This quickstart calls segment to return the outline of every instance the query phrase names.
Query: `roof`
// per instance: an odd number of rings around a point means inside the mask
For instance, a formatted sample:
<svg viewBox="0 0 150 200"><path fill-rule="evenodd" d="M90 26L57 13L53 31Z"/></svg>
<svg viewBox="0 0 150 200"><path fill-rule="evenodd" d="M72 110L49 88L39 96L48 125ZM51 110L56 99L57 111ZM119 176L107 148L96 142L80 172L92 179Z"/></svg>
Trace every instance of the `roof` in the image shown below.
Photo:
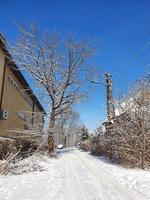
<svg viewBox="0 0 150 200"><path fill-rule="evenodd" d="M2 34L0 32L0 47L6 56L6 62L8 66L9 66L11 70L14 74L20 83L21 83L28 94L38 107L40 110L41 111L45 114L46 114L46 113L43 107L33 92L31 88L24 77L19 68L13 60L12 56L11 55L6 47L6 41Z"/></svg>

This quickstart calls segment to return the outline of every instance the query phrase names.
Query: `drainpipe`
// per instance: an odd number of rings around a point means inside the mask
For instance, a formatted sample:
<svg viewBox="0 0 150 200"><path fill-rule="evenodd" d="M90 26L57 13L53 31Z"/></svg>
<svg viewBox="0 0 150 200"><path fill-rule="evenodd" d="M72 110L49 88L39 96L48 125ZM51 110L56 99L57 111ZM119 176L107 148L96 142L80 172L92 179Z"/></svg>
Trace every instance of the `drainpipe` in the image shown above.
<svg viewBox="0 0 150 200"><path fill-rule="evenodd" d="M3 76L2 83L2 87L0 101L0 112L2 110L2 106L4 93L4 87L5 81L6 67L6 58L5 56L4 65Z"/></svg>
<svg viewBox="0 0 150 200"><path fill-rule="evenodd" d="M33 101L32 114L32 128L34 124L34 120L35 110L35 100Z"/></svg>

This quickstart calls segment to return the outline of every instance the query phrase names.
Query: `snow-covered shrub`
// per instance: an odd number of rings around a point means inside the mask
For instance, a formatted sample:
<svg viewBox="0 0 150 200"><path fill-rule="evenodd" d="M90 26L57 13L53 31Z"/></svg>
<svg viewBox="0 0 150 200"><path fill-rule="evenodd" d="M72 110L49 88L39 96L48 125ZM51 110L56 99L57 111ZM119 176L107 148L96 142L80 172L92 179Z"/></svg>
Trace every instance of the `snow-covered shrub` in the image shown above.
<svg viewBox="0 0 150 200"><path fill-rule="evenodd" d="M79 126L77 133L78 131L77 143L79 148L85 151L90 151L90 135L87 128L85 126L81 126L80 128Z"/></svg>
<svg viewBox="0 0 150 200"><path fill-rule="evenodd" d="M91 144L89 140L85 140L85 141L80 142L80 148L85 151L90 151L91 147Z"/></svg>
<svg viewBox="0 0 150 200"><path fill-rule="evenodd" d="M91 139L91 147L90 149L92 154L99 155L106 155L107 151L106 149L106 145L105 136L102 134L97 134L99 135L94 135Z"/></svg>
<svg viewBox="0 0 150 200"><path fill-rule="evenodd" d="M0 173L3 174L21 174L31 172L38 171L42 171L47 170L47 163L49 158L48 157L48 156L37 153L38 154L33 154L33 155L27 158L23 159L15 157L15 159L13 159L13 156L9 161L9 158L8 158L5 160L0 161Z"/></svg>

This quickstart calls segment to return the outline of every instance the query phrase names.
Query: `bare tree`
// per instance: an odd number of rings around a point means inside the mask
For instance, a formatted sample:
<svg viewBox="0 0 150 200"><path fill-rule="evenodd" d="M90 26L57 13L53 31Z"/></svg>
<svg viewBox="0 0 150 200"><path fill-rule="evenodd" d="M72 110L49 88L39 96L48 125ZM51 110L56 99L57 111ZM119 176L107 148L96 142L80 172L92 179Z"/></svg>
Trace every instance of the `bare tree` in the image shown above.
<svg viewBox="0 0 150 200"><path fill-rule="evenodd" d="M41 34L39 30L36 25L31 25L30 29L26 29L21 26L20 31L21 36L17 41L15 46L12 49L13 56L15 60L22 68L26 69L37 82L41 90L47 98L50 105L49 112L50 110L49 133L49 152L53 151L53 131L55 124L55 120L56 116L63 112L67 109L76 101L82 96L80 90L81 87L85 82L87 80L88 70L90 67L87 61L94 54L94 50L92 42L88 41L75 41L71 35L70 35L64 40L60 38L57 34L50 35L47 31Z"/></svg>
<svg viewBox="0 0 150 200"><path fill-rule="evenodd" d="M73 110L69 110L69 112L64 116L66 121L65 122L65 132L66 138L65 143L66 141L66 146L74 146L77 138L77 130L80 124L80 121L79 114Z"/></svg>
<svg viewBox="0 0 150 200"><path fill-rule="evenodd" d="M79 126L79 114L73 110L71 109L69 109L57 116L56 121L57 130L56 131L55 136L58 140L58 142L63 144L65 147L69 145L69 146L72 145L72 147L75 143L75 139L77 135L77 131L76 131Z"/></svg>

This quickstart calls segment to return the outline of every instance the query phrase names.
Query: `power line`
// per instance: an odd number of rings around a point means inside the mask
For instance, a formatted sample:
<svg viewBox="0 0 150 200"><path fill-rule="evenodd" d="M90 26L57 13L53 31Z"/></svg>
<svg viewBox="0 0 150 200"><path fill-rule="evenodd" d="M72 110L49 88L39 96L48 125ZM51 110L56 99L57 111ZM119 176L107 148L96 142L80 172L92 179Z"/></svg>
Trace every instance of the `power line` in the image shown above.
<svg viewBox="0 0 150 200"><path fill-rule="evenodd" d="M117 65L112 72L113 75L117 73L116 72L120 69L121 65L122 64L127 61L127 60L132 61L130 60L129 59L130 54L126 54L128 55L125 55L121 61ZM146 48L150 46L150 42L148 42L143 46L145 47L141 47L139 51L137 47L136 48L137 51L132 55L131 54L132 58L130 59L134 58L135 58L141 54ZM148 21L148 23L145 23L141 28L136 34L137 35L140 31L141 33L141 29L142 31L144 27L147 26L147 25L149 22L150 19L146 20ZM143 40L146 38L144 37L142 40Z"/></svg>
<svg viewBox="0 0 150 200"><path fill-rule="evenodd" d="M112 73L114 76L119 69L120 69L121 65L122 64L129 59L129 55L128 55L126 56L122 59L122 60L115 68L112 72ZM133 59L139 56L146 48L150 46L150 42L146 43L144 47L140 48L141 49L134 54L132 56ZM131 61L130 59L129 61Z"/></svg>

